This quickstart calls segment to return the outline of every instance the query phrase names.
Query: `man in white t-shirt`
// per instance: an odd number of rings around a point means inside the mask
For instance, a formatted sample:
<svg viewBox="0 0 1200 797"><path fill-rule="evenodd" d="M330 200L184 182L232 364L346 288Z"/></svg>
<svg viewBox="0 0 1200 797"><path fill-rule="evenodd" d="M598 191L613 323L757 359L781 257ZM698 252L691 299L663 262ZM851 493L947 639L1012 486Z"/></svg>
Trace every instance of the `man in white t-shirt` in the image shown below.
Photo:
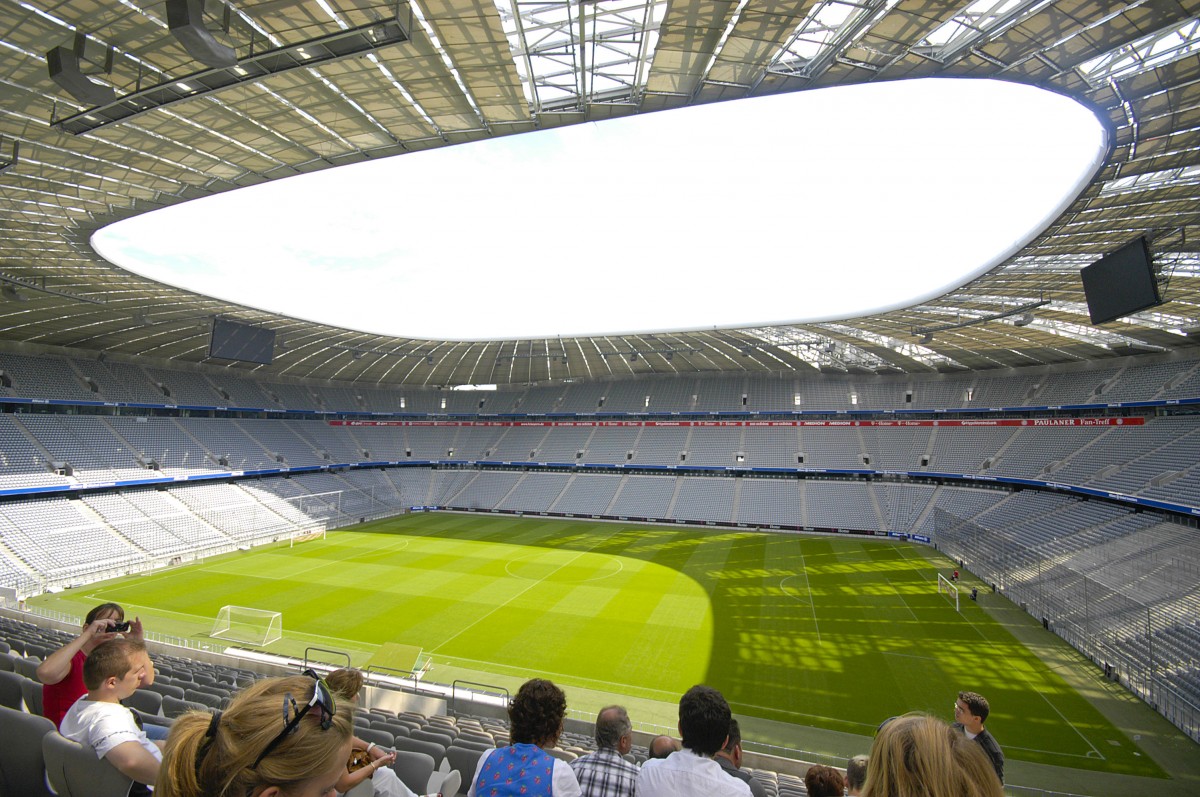
<svg viewBox="0 0 1200 797"><path fill-rule="evenodd" d="M84 665L83 676L88 692L71 706L59 726L62 735L92 748L98 757L105 759L121 772L139 784L154 786L162 758L161 743L151 742L140 727L140 719L119 701L130 696L142 685L153 683L154 670L145 646L139 639L117 638L105 642L90 652Z"/></svg>

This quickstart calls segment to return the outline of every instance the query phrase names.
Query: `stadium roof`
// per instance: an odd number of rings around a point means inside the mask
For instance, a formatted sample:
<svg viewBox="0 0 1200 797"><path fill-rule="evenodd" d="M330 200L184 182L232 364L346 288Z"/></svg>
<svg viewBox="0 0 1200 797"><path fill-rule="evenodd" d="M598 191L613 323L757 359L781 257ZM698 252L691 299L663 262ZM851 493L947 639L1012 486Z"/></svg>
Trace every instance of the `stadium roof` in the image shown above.
<svg viewBox="0 0 1200 797"><path fill-rule="evenodd" d="M1062 363L1189 347L1200 330L1200 246L1200 1L1150 0L1119 5L1041 0L806 2L524 2L455 0L392 4L330 0L217 3L159 2L140 0L0 1L0 340L205 363L214 315L274 329L280 335L274 362L260 374L392 384L477 384L717 371L921 372ZM465 342L394 338L323 326L202 297L140 278L100 259L87 243L94 230L117 219L205 195L347 163L555 126L764 94L935 75L1007 79L1063 92L1092 107L1112 129L1112 149L1096 178L1045 232L1004 264L960 289L922 305L842 322L641 335ZM1153 242L1165 304L1098 328L1089 324L1078 269L1143 233ZM694 230L661 230L664 237L694 234Z"/></svg>

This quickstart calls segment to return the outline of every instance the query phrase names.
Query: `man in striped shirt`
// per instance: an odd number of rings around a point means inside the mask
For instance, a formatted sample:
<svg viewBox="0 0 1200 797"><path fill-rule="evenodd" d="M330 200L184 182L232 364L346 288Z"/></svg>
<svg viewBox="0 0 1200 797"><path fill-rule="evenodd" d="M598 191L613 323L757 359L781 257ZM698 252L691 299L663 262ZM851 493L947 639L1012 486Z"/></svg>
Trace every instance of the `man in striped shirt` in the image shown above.
<svg viewBox="0 0 1200 797"><path fill-rule="evenodd" d="M633 797L636 793L636 786L639 770L635 764L625 760L623 756L629 752L632 746L632 726L626 711L623 707L614 705L602 708L596 720L595 736L598 747L596 751L573 761L570 765L574 771L584 797Z"/></svg>

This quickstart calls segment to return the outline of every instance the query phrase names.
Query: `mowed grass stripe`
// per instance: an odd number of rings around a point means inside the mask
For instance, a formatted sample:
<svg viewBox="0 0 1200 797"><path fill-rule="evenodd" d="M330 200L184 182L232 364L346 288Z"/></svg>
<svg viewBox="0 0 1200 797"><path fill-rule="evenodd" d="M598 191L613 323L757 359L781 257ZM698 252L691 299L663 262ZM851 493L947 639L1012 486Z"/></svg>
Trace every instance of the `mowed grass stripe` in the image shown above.
<svg viewBox="0 0 1200 797"><path fill-rule="evenodd" d="M964 595L961 614L936 589L937 566L947 573L952 564L923 547L868 540L632 526L524 518L432 513L395 518L290 549L276 547L227 556L164 574L127 579L47 598L81 614L99 598L162 608L147 624L156 631L188 626L208 630L220 605L235 604L282 611L291 649L322 640L364 661L378 645L391 641L423 647L446 672L507 678L506 685L538 673L590 690L670 701L692 684L705 681L722 689L740 714L863 733L890 715L923 709L948 718L957 689L983 691L994 704L989 727L1017 759L1155 775L1156 767L1061 679ZM1002 600L984 591L983 601Z"/></svg>

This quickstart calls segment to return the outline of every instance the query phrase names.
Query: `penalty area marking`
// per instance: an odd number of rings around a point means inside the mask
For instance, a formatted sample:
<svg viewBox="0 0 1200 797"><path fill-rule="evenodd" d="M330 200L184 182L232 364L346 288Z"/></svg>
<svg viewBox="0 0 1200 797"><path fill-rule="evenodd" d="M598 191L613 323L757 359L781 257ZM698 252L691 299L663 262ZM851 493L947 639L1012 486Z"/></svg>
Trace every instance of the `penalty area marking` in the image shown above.
<svg viewBox="0 0 1200 797"><path fill-rule="evenodd" d="M615 561L617 565L616 571L601 574L587 578L571 581L558 580L561 583L582 584L614 577L623 572L623 563L620 558L604 554L594 554L605 558L610 561ZM508 576L519 580L539 582L544 580L547 576L535 579L515 573L510 569L513 564L520 565L542 554L534 553L506 561L504 570ZM555 568L551 573L555 572L565 566L565 564Z"/></svg>
<svg viewBox="0 0 1200 797"><path fill-rule="evenodd" d="M1063 722L1083 740L1091 750L1083 755L1026 748L1015 748L1035 752L1073 757L1106 760L1106 758L1086 736L1049 700L1043 692L1030 682L1029 676L1023 672L1018 671L1018 677L1025 681L1027 686L1035 692ZM963 615L967 623L989 647L996 648L998 643L988 637L979 629L975 623ZM1029 651L1042 666L1051 669L1043 659L1039 656L1027 645L1021 643L1022 647ZM896 547L902 558L908 561L913 560L904 553L903 547ZM926 581L932 581L925 572L918 570ZM934 563L922 557L926 562L935 567Z"/></svg>

